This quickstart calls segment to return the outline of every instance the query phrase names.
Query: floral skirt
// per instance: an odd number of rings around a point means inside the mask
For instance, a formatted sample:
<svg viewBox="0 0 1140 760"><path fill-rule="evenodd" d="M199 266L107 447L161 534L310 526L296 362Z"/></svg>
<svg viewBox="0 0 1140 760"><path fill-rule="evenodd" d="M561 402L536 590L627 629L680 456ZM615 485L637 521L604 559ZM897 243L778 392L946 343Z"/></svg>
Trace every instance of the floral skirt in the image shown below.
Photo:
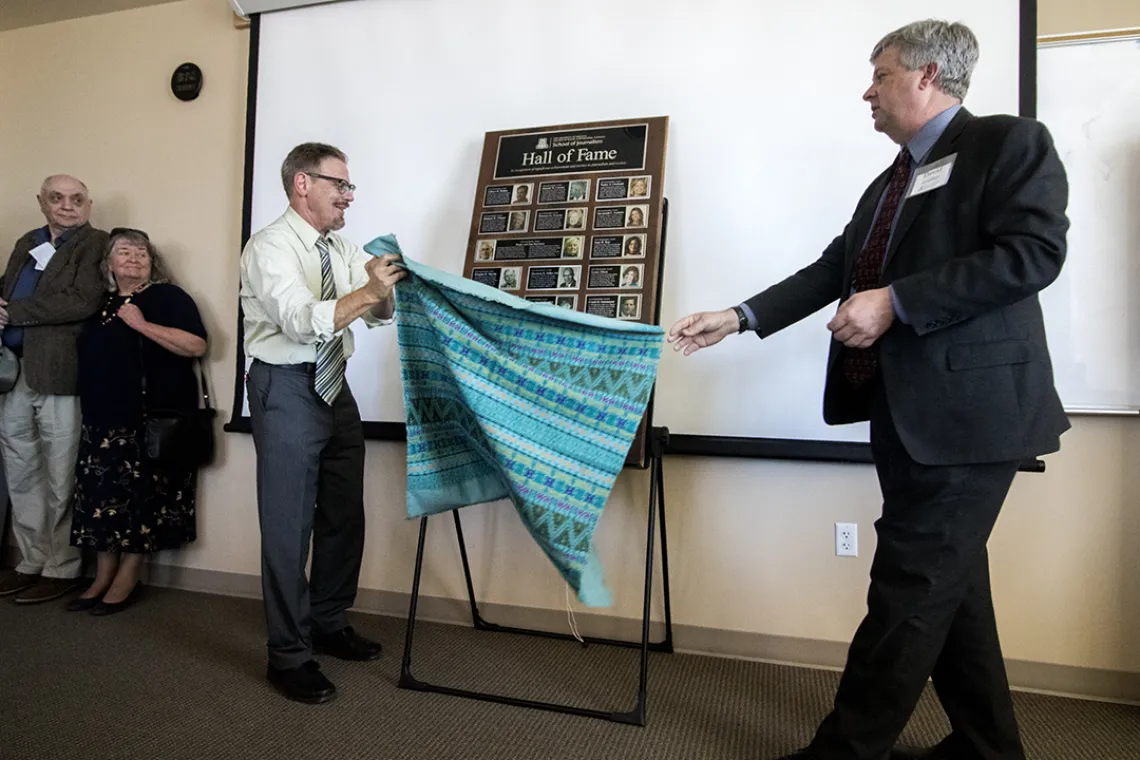
<svg viewBox="0 0 1140 760"><path fill-rule="evenodd" d="M141 432L138 428L101 428L83 424L77 466L71 545L106 552L150 553L175 548L196 539L195 508L197 471L166 468L142 461L139 444Z"/></svg>

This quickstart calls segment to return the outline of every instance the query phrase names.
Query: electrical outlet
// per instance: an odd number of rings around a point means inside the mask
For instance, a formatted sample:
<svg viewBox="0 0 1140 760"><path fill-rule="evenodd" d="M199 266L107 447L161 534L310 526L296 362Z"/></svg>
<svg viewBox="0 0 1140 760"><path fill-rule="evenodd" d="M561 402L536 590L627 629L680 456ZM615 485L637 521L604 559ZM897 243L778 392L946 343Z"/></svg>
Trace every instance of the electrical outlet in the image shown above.
<svg viewBox="0 0 1140 760"><path fill-rule="evenodd" d="M858 556L858 532L856 523L837 522L835 525L835 548L836 556Z"/></svg>

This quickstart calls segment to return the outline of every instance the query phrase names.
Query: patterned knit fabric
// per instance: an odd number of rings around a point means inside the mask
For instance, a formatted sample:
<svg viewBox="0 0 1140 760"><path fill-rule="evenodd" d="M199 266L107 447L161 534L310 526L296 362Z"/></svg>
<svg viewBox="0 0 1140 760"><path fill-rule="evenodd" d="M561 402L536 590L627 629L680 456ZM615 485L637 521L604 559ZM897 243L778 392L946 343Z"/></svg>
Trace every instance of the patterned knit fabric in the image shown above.
<svg viewBox="0 0 1140 760"><path fill-rule="evenodd" d="M434 514L469 505L509 498L527 529L586 606L608 606L611 602L593 546L593 533L645 412L661 351L663 331L658 327L591 316L544 304L531 303L489 287L404 259L410 274L397 287L397 320L407 425L408 517ZM364 246L373 254L399 251L391 235Z"/></svg>

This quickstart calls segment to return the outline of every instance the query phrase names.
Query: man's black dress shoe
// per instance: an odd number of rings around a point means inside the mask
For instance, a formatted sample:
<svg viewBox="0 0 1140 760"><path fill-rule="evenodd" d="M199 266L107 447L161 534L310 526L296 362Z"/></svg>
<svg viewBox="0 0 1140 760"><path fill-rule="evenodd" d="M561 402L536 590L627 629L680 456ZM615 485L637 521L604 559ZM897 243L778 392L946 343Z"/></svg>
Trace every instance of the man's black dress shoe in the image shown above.
<svg viewBox="0 0 1140 760"><path fill-rule="evenodd" d="M320 671L320 665L311 660L298 667L286 669L279 669L269 665L267 669L267 678L278 691L291 700L309 704L317 704L327 702L336 697L336 687Z"/></svg>
<svg viewBox="0 0 1140 760"><path fill-rule="evenodd" d="M359 661L365 661L374 660L380 657L382 649L381 645L357 634L350 625L332 634L314 634L312 638L312 646L315 653L327 654L344 660Z"/></svg>

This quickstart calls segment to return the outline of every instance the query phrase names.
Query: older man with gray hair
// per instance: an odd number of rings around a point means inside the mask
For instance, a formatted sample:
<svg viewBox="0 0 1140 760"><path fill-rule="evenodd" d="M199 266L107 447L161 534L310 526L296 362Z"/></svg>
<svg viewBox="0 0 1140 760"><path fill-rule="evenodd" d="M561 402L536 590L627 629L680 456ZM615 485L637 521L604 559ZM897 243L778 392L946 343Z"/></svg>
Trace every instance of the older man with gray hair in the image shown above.
<svg viewBox="0 0 1140 760"><path fill-rule="evenodd" d="M1046 128L1034 120L1009 116L975 117L961 107L979 51L974 34L964 25L931 20L914 23L888 34L873 48L873 83L865 93L875 128L901 147L896 159L865 191L849 224L814 263L734 308L688 316L672 326L668 340L687 355L748 329L763 339L838 300L840 307L828 326L832 334L823 415L830 425L869 420L872 452L883 496L866 616L856 631L833 707L808 747L782 760L877 760L906 757L945 760L1025 760L995 624L986 543L1021 460L1057 451L1068 422L1055 389L1038 293L1059 275L1066 253L1068 186L1064 170ZM953 729L941 743L927 751L893 747L930 677Z"/></svg>
<svg viewBox="0 0 1140 760"><path fill-rule="evenodd" d="M3 345L19 357L20 372L14 388L0 396L0 438L13 515L13 530L22 559L17 568L0 573L0 596L13 596L17 604L39 603L58 598L77 585L80 568L80 550L70 545L70 521L80 429L80 411L77 390L78 359L76 341L85 321L97 311L105 293L99 266L109 235L89 225L92 202L85 184L69 175L53 175L44 181L37 199L47 224L18 239L0 281L0 323Z"/></svg>

